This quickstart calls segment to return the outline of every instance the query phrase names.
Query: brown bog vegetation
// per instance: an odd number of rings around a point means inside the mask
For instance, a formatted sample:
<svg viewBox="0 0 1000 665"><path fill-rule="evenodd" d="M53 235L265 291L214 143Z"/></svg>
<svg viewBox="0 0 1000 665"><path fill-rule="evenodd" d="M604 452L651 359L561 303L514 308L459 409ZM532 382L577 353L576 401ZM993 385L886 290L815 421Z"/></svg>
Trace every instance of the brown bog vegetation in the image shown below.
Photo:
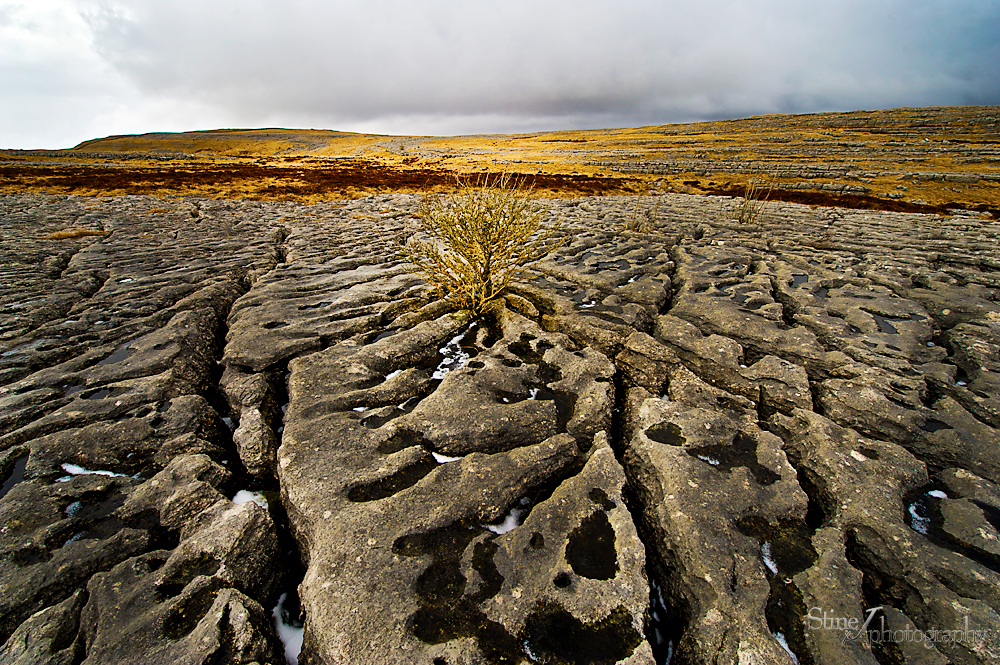
<svg viewBox="0 0 1000 665"><path fill-rule="evenodd" d="M41 191L95 195L187 195L312 203L389 192L453 191L456 175L508 171L526 178L537 196L551 197L627 194L655 191L741 197L755 176L774 184L768 200L851 208L911 212L945 212L948 208L995 212L1000 206L1000 143L996 107L953 107L767 116L738 120L630 128L456 137L395 137L312 130L262 129L123 136L92 140L66 151L0 151L0 191Z"/></svg>

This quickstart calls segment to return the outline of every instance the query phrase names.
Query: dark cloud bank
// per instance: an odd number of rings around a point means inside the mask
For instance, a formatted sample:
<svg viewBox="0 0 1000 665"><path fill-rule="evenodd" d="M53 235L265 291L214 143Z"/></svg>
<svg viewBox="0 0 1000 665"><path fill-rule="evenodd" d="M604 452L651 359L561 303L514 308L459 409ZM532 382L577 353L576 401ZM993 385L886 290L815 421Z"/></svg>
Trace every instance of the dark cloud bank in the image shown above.
<svg viewBox="0 0 1000 665"><path fill-rule="evenodd" d="M333 2L240 0L108 0L77 5L103 73L93 81L105 101L102 127L119 120L122 132L238 126L296 126L390 133L449 134L627 126L764 114L923 106L1000 103L1000 0L881 1L832 0L822 4L785 0L749 2L610 2L606 0L475 2L464 0ZM80 128L99 129L88 117L75 119ZM115 95L129 95L128 109Z"/></svg>

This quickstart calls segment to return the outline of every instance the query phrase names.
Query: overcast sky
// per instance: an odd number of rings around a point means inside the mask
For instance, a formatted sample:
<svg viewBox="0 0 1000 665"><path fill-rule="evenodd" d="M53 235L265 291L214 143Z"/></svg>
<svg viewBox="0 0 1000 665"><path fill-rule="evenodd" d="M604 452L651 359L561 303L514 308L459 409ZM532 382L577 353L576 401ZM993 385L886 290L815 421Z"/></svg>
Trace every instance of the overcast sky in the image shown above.
<svg viewBox="0 0 1000 665"><path fill-rule="evenodd" d="M381 133L446 135L633 126L752 115L938 105L1000 104L1000 0L659 0L507 0L503 3L472 0L35 0L0 2L0 148L65 148L91 138L117 134L239 127L321 128Z"/></svg>

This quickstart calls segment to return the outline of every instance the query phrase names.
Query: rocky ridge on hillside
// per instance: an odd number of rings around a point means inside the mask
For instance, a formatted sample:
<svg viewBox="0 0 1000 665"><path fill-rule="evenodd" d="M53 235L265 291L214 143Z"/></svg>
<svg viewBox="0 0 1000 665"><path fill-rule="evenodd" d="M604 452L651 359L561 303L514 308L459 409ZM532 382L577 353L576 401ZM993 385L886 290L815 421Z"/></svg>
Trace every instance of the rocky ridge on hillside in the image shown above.
<svg viewBox="0 0 1000 665"><path fill-rule="evenodd" d="M727 221L732 200L671 194L660 197L649 233L622 230L652 202L635 196L551 200L567 241L510 293L498 315L476 321L445 309L395 255L397 236L415 229L416 196L386 195L315 205L133 196L99 199L10 193L0 198L0 468L0 661L14 663L282 663L302 618L301 663L855 663L987 663L1000 661L1000 251L1000 223L972 211L944 216L770 204L756 226ZM823 624L823 616L859 620L881 605L870 627L901 631L910 625L935 638L876 642Z"/></svg>

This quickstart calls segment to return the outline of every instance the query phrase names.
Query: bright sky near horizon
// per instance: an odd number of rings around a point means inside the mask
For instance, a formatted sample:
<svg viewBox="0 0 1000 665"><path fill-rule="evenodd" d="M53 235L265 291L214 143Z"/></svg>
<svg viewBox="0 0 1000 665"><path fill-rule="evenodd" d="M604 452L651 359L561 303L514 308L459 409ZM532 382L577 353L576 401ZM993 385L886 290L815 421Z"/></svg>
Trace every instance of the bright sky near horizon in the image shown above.
<svg viewBox="0 0 1000 665"><path fill-rule="evenodd" d="M1000 0L687 0L508 0L500 4L473 0L0 0L0 148L66 148L88 139L118 134L240 127L318 128L389 134L446 135L619 127L785 113L1000 103Z"/></svg>

